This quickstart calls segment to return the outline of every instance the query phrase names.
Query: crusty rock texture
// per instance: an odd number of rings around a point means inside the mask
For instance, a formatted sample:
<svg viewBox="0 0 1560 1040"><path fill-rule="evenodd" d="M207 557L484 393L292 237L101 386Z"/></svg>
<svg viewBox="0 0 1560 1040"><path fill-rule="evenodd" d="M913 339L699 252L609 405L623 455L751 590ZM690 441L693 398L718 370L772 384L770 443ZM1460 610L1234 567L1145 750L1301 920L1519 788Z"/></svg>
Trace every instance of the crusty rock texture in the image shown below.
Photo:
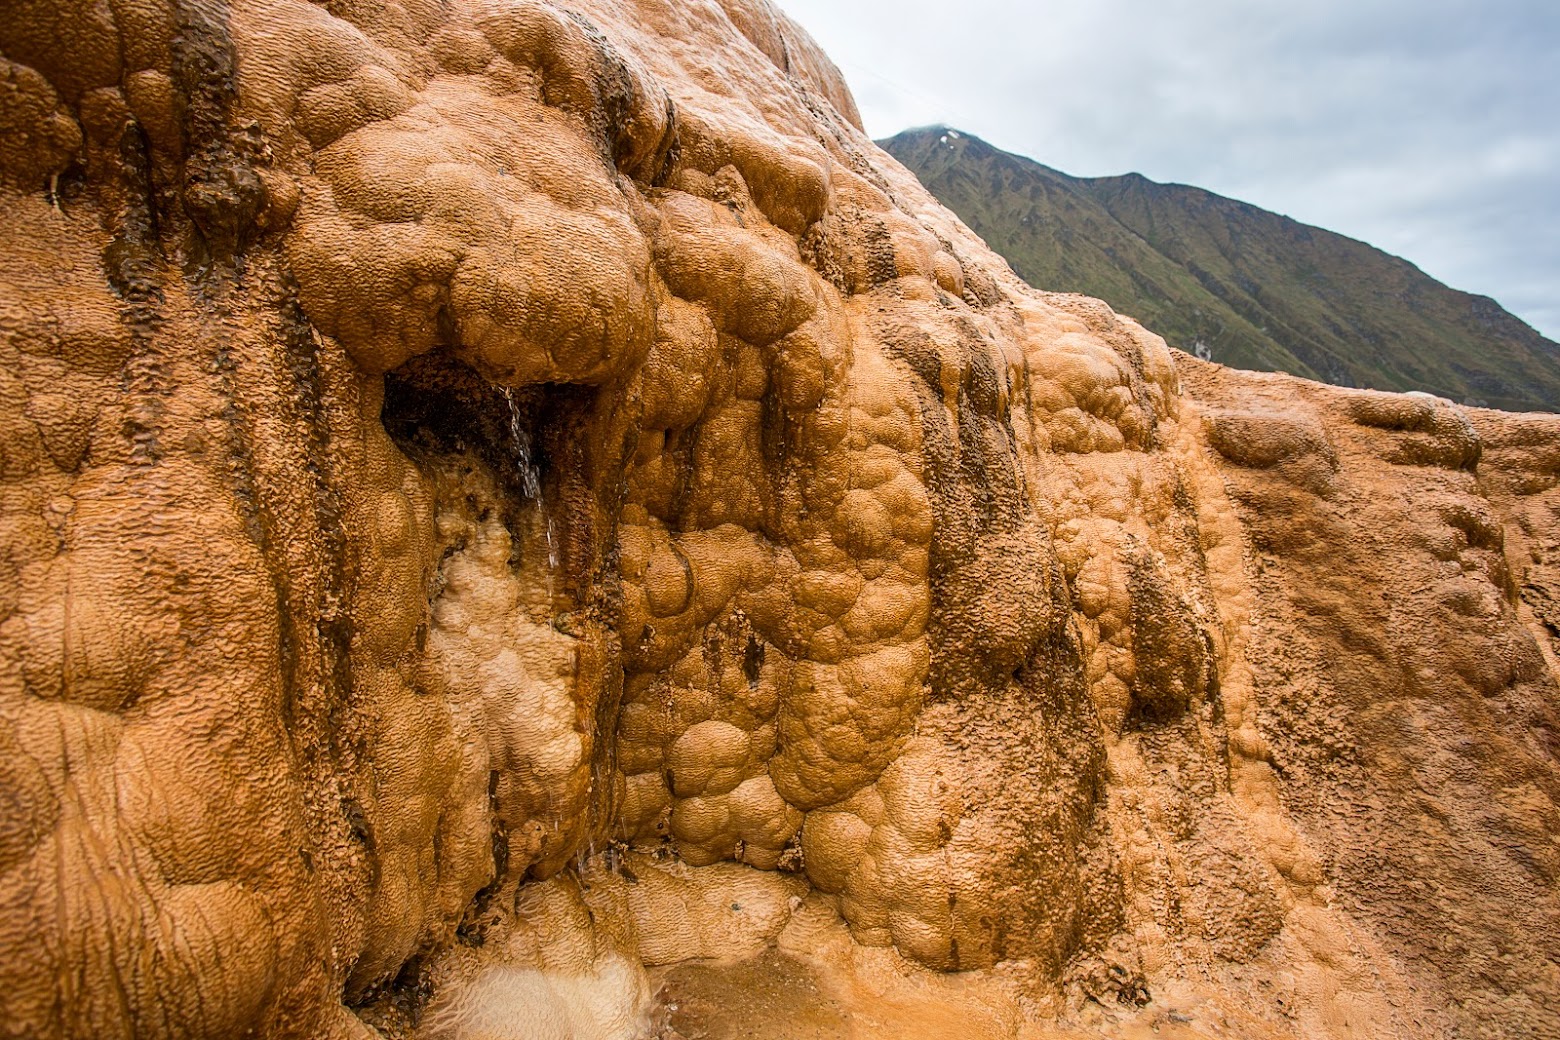
<svg viewBox="0 0 1560 1040"><path fill-rule="evenodd" d="M1224 370L1189 359L1097 301L1033 291L864 136L842 78L804 34L763 0L102 0L14 0L0 29L0 1036L23 1038L436 1038L1228 1036L1294 1038L1560 1036L1560 421Z"/></svg>

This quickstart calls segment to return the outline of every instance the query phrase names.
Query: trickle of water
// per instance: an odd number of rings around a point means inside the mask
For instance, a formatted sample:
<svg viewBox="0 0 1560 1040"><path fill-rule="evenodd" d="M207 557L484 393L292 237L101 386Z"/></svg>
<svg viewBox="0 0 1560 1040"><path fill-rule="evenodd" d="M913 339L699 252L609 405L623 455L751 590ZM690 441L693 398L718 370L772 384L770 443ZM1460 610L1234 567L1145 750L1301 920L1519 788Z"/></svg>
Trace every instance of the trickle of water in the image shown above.
<svg viewBox="0 0 1560 1040"><path fill-rule="evenodd" d="M518 468L519 483L522 500L530 504L538 518L545 514L542 500L539 468L536 461L531 433L522 424L518 405L512 390L505 386L502 390L508 409L509 433ZM545 573L547 603L549 612L554 598L554 576L559 564L558 542L552 517L546 515L545 532L547 551L547 565Z"/></svg>
<svg viewBox="0 0 1560 1040"><path fill-rule="evenodd" d="M504 386L503 393L508 407L509 431L519 466L522 497L530 501L536 501L540 495L540 476L533 454L533 447L530 434L521 424L519 410L512 389Z"/></svg>

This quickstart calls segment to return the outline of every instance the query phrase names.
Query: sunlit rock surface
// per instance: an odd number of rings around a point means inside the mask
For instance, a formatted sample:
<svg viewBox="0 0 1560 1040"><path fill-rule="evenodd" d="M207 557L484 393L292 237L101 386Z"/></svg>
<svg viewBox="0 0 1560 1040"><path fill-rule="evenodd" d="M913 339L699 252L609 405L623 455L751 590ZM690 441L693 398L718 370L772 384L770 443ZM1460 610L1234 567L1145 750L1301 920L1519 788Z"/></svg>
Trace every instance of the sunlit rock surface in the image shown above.
<svg viewBox="0 0 1560 1040"><path fill-rule="evenodd" d="M762 0L380 3L17 0L0 26L0 1035L21 1038L439 1038L1223 1036L1301 1038L1560 1035L1560 522L1560 422L1221 369L1189 359L1097 301L1032 291L862 133L841 76L800 30Z"/></svg>

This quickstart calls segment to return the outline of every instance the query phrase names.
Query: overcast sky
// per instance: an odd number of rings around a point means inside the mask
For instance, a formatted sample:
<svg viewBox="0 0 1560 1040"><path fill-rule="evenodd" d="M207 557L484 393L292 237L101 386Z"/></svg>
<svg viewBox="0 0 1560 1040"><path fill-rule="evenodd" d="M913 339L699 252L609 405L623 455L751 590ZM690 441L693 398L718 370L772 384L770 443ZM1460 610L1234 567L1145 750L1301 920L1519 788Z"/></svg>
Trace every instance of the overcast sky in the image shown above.
<svg viewBox="0 0 1560 1040"><path fill-rule="evenodd" d="M1407 259L1453 287L1492 296L1554 340L1560 334L1560 0L958 0L777 0L831 54L850 82L870 134L880 139L912 126L945 123L1073 175L1093 176L1138 172L1155 180L1196 185L1370 242Z"/></svg>

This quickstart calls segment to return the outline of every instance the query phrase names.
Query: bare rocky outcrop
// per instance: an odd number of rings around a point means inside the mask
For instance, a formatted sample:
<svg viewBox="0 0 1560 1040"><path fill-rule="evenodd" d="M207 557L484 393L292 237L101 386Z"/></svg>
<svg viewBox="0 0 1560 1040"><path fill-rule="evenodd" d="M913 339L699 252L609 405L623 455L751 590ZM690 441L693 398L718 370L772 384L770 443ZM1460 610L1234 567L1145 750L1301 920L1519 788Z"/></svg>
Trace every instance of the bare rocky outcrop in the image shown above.
<svg viewBox="0 0 1560 1040"><path fill-rule="evenodd" d="M19 1037L507 1037L822 1036L1524 1036L1560 1033L1556 520L1560 422L1225 370L1189 359L1095 300L1035 292L864 137L840 75L802 32L762 0L396 4L181 0L93 5L26 0L0 24L0 307L0 1034Z"/></svg>

